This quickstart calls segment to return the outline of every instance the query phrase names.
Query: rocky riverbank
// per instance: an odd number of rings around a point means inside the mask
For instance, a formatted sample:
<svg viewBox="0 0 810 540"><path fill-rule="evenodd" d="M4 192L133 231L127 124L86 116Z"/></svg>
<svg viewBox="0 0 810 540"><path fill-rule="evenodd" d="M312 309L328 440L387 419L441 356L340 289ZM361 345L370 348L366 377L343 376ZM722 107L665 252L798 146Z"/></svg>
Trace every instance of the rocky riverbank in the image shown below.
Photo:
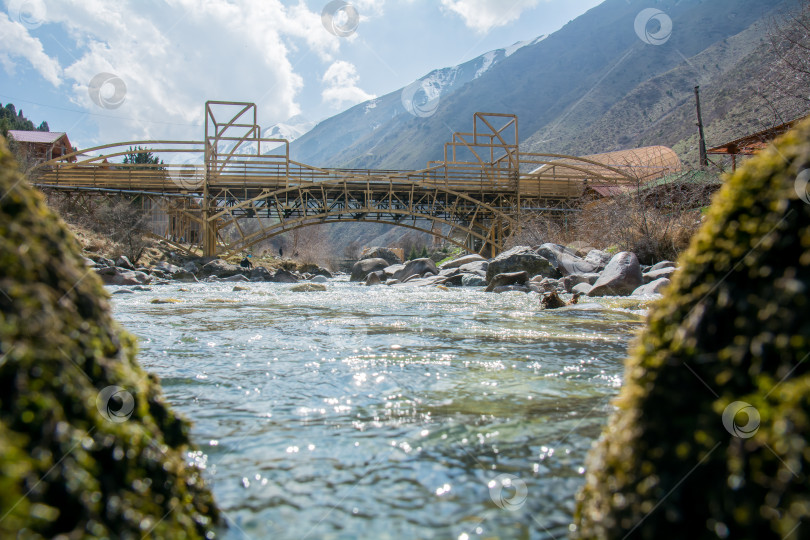
<svg viewBox="0 0 810 540"><path fill-rule="evenodd" d="M621 252L612 255L604 251L590 250L584 254L561 245L548 243L537 247L519 246L511 249L490 260L472 253L436 266L432 259L417 259L405 262L392 259L389 252L386 257L369 257L355 264L351 276L351 281L362 282L369 286L379 285L396 286L450 286L485 287L486 292L502 293L511 291L586 295L591 297L606 296L646 296L660 293L670 282L670 278L676 269L676 264L670 261L662 261L650 266L641 265L636 255L629 252Z"/></svg>
<svg viewBox="0 0 810 540"><path fill-rule="evenodd" d="M243 267L217 258L199 258L187 261L181 267L165 260L152 266L134 266L127 257L121 256L114 260L96 255L91 255L85 258L86 265L94 270L106 285L131 286L160 285L175 282L269 282L294 284L303 281L322 282L335 276L328 270L311 264L285 263L286 267L270 268L262 266Z"/></svg>

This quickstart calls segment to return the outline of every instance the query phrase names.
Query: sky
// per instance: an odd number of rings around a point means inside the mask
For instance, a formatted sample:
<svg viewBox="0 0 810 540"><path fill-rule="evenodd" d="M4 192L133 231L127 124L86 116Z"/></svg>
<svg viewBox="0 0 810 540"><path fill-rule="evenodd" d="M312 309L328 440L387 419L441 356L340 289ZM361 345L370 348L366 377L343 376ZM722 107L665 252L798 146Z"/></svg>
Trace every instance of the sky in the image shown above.
<svg viewBox="0 0 810 540"><path fill-rule="evenodd" d="M130 140L202 140L205 100L256 102L263 129L296 116L318 122L368 99L390 93L439 68L456 65L489 51L553 32L604 0L231 0L0 0L0 77L0 104L12 103L37 125L46 119L52 131L65 131L78 148Z"/></svg>

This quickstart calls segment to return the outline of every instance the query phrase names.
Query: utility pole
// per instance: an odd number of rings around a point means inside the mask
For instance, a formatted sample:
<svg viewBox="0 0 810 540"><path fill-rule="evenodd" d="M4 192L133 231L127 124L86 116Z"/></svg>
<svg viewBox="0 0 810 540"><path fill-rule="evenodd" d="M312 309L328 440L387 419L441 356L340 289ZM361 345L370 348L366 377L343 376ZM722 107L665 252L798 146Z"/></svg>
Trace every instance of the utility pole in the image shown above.
<svg viewBox="0 0 810 540"><path fill-rule="evenodd" d="M701 87L697 86L694 89L695 93L697 110L697 115L698 121L697 125L699 130L700 158L700 166L702 170L706 170L708 167L708 161L706 144L703 125L699 91Z"/></svg>

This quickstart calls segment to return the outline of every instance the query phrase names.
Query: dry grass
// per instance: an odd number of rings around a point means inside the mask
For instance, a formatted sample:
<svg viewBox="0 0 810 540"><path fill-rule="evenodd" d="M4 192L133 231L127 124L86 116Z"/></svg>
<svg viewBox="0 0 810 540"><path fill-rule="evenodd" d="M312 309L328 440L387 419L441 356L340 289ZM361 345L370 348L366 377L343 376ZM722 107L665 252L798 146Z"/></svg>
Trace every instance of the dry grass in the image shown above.
<svg viewBox="0 0 810 540"><path fill-rule="evenodd" d="M674 201L670 198L667 205L657 205L633 191L625 195L599 200L583 205L578 212L564 215L554 214L524 216L521 230L510 238L507 246L526 245L534 246L548 242L574 247L583 253L592 248L611 251L633 251L642 263L651 264L663 260L673 260L685 249L701 224L702 214L694 198L686 196Z"/></svg>

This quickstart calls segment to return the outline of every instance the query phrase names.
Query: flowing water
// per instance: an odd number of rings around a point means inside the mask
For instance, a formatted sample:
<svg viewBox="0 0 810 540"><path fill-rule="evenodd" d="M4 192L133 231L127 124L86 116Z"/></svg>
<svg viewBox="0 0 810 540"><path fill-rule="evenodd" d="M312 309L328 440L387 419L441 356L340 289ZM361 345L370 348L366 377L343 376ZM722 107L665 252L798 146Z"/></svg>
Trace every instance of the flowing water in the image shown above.
<svg viewBox="0 0 810 540"><path fill-rule="evenodd" d="M539 311L537 294L488 294L472 289L371 288L343 282L330 282L327 292L292 293L288 284L248 284L249 291L233 292L233 284L172 285L113 297L116 318L140 340L142 366L160 376L168 401L194 423L192 433L203 454L197 456L227 520L220 535L226 539L347 538L563 538L567 534L577 489L583 484L584 457L604 423L621 382L622 364L628 344L642 323L643 302L617 299L555 311ZM173 304L151 304L154 298L181 300Z"/></svg>

